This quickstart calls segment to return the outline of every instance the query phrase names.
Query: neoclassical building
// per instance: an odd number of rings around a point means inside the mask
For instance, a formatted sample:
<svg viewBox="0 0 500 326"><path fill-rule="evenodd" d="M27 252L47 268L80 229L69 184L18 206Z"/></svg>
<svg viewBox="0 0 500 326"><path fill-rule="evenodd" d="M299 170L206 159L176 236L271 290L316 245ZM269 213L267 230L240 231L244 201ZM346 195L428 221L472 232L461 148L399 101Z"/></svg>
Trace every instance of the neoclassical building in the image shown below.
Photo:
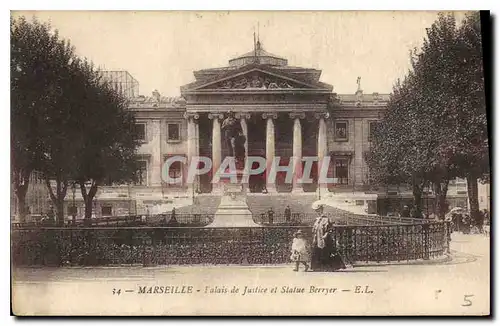
<svg viewBox="0 0 500 326"><path fill-rule="evenodd" d="M328 193L360 195L370 193L378 204L371 205L370 212L386 213L405 200L411 201L411 192L407 189L388 186L383 189L375 189L369 185L369 172L365 158L370 146L372 132L385 111L389 95L376 93L366 94L361 90L360 78L352 94L337 94L333 92L333 86L320 81L321 70L288 65L287 59L267 52L258 42L253 51L229 60L228 66L194 71L194 81L180 88L181 98L165 97L155 90L151 96L137 96L137 82L125 71L122 76L116 72L106 76L113 76L116 89L129 96L131 110L135 113L138 131L143 141L138 153L141 164L141 178L137 184L101 187L95 199L95 216L138 214L155 214L166 207L190 205L197 196L220 196L220 187L211 184L211 173L200 176L194 184L163 182L161 170L166 159L173 156L184 156L188 165L193 156L205 156L212 160L213 168L217 169L228 154L228 146L222 136L221 125L229 111L234 113L246 138L244 146L246 155L265 157L268 164L275 157L281 157L280 165L288 165L291 157L330 157L328 176L336 179L335 183L318 185L316 163L311 172L313 184L285 183L285 173L279 173L275 183L266 185L266 174L251 176L248 184L249 194L261 194L265 187L269 196L292 196L315 195L319 197ZM466 205L466 185L459 182L450 186L449 199ZM68 216L71 206L75 205L79 217L83 216L83 204L80 193L67 195ZM171 166L169 173L172 177L185 177L187 165L179 162ZM426 204L433 198L429 192Z"/></svg>

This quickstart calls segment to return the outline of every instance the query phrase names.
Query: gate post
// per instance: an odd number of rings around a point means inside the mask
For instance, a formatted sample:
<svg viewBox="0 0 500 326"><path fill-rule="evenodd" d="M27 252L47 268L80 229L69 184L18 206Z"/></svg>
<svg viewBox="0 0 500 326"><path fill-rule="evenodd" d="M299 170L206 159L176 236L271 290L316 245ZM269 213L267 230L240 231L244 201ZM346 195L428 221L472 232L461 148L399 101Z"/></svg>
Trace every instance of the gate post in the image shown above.
<svg viewBox="0 0 500 326"><path fill-rule="evenodd" d="M423 259L425 260L429 260L430 258L430 252L429 229L429 224L427 223L425 223L422 225L423 237L424 252Z"/></svg>
<svg viewBox="0 0 500 326"><path fill-rule="evenodd" d="M153 241L152 237L148 236L147 232L146 234L143 235L142 242L142 248L143 246L142 255L142 261L143 267L149 267L153 265L152 258L152 251L151 246Z"/></svg>

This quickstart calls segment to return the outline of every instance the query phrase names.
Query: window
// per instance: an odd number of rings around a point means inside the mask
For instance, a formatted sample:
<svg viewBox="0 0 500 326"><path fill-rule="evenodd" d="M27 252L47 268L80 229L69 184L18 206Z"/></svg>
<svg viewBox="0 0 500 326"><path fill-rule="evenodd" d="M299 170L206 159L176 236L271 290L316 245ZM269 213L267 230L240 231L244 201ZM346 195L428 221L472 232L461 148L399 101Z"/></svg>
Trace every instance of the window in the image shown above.
<svg viewBox="0 0 500 326"><path fill-rule="evenodd" d="M138 136L138 139L141 141L146 142L146 124L144 123L136 123L135 126L135 130Z"/></svg>
<svg viewBox="0 0 500 326"><path fill-rule="evenodd" d="M175 161L170 165L168 170L168 174L170 178L182 178L183 172L182 174L182 170L183 166L181 161ZM171 181L173 182L166 182L167 187L168 186L173 186L173 187L182 185L182 181L181 183ZM170 156L166 156L164 160L165 162L169 157Z"/></svg>
<svg viewBox="0 0 500 326"><path fill-rule="evenodd" d="M104 216L111 216L112 214L112 206L108 205L104 206L102 206L101 209L101 215Z"/></svg>
<svg viewBox="0 0 500 326"><path fill-rule="evenodd" d="M349 159L347 158L339 158L335 159L335 165L334 178L336 178L338 184L348 184L348 167Z"/></svg>
<svg viewBox="0 0 500 326"><path fill-rule="evenodd" d="M168 124L167 125L167 140L170 141L180 141L180 125L176 123L170 123Z"/></svg>
<svg viewBox="0 0 500 326"><path fill-rule="evenodd" d="M105 177L102 182L102 185L105 186L111 186L113 185L112 178L108 176L109 177Z"/></svg>
<svg viewBox="0 0 500 326"><path fill-rule="evenodd" d="M145 160L140 160L139 162L138 160L139 166L138 172L138 177L137 184L140 185L146 186L147 184L147 177L148 179L147 172L147 168L148 162Z"/></svg>
<svg viewBox="0 0 500 326"><path fill-rule="evenodd" d="M361 206L365 204L364 200L356 200L355 203L357 206Z"/></svg>
<svg viewBox="0 0 500 326"><path fill-rule="evenodd" d="M368 141L371 142L374 136L374 134L379 123L378 121L372 121L370 122L369 123L369 130Z"/></svg>
<svg viewBox="0 0 500 326"><path fill-rule="evenodd" d="M335 141L348 141L348 122L346 121L336 121L335 124Z"/></svg>
<svg viewBox="0 0 500 326"><path fill-rule="evenodd" d="M77 215L77 207L75 206L68 206L68 215Z"/></svg>

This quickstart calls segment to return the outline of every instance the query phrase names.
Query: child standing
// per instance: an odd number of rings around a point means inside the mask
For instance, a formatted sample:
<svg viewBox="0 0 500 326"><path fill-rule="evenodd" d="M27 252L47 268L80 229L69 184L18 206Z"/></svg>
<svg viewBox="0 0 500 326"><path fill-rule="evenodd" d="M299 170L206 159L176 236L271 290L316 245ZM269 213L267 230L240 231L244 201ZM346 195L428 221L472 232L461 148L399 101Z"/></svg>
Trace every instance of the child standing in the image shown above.
<svg viewBox="0 0 500 326"><path fill-rule="evenodd" d="M307 243L303 236L302 232L300 230L295 233L294 238L292 244L292 250L291 261L295 262L295 266L294 271L298 271L300 263L304 264L305 268L304 272L309 270L309 266L306 261L309 261L309 256L307 248Z"/></svg>

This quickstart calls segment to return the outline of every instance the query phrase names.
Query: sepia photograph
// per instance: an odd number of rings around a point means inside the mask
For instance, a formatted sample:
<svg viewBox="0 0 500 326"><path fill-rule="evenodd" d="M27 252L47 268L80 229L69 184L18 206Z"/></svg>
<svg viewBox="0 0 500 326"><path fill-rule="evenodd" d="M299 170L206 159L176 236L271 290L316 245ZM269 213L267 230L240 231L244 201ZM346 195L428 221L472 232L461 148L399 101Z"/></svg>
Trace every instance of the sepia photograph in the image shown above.
<svg viewBox="0 0 500 326"><path fill-rule="evenodd" d="M491 170L490 140L492 105L488 95L491 72L489 36L490 12L466 11L10 11L10 207L11 315L19 316L490 316Z"/></svg>

